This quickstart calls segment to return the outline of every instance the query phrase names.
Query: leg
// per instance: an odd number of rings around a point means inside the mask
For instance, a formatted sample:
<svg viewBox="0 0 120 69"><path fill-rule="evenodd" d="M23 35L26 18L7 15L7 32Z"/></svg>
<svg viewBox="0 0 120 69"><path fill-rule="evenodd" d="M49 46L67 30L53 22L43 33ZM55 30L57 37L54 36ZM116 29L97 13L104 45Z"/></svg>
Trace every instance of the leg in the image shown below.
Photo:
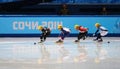
<svg viewBox="0 0 120 69"><path fill-rule="evenodd" d="M44 36L43 32L40 37L41 42L42 41Z"/></svg>
<svg viewBox="0 0 120 69"><path fill-rule="evenodd" d="M96 39L99 40L97 39L102 39L100 33L98 34Z"/></svg>
<svg viewBox="0 0 120 69"><path fill-rule="evenodd" d="M44 42L46 39L50 34L50 32L48 32L48 34L47 32L45 36L44 34Z"/></svg>
<svg viewBox="0 0 120 69"><path fill-rule="evenodd" d="M44 40L42 39L45 37L43 32L40 37L40 42L41 44Z"/></svg>
<svg viewBox="0 0 120 69"><path fill-rule="evenodd" d="M103 41L102 38L101 34L99 32L97 35L97 38L93 40L96 40Z"/></svg>
<svg viewBox="0 0 120 69"><path fill-rule="evenodd" d="M82 37L82 33L79 32L78 37L77 35L77 40L75 40L75 42L79 42L79 41Z"/></svg>
<svg viewBox="0 0 120 69"><path fill-rule="evenodd" d="M63 42L64 38L69 35L69 32L65 33L62 33L58 36L62 39L60 39L56 42Z"/></svg>
<svg viewBox="0 0 120 69"><path fill-rule="evenodd" d="M79 33L78 38L79 41L84 35L84 33Z"/></svg>
<svg viewBox="0 0 120 69"><path fill-rule="evenodd" d="M98 42L102 42L102 40L103 42L102 37L100 33L97 38L98 38Z"/></svg>
<svg viewBox="0 0 120 69"><path fill-rule="evenodd" d="M47 35L44 35L44 42L46 39Z"/></svg>
<svg viewBox="0 0 120 69"><path fill-rule="evenodd" d="M59 37L61 38L57 41L55 42L58 43L62 43L63 41L61 40L64 40L64 36L65 37L63 33L60 33Z"/></svg>
<svg viewBox="0 0 120 69"><path fill-rule="evenodd" d="M85 32L83 35L83 39L84 41L87 37L88 32Z"/></svg>

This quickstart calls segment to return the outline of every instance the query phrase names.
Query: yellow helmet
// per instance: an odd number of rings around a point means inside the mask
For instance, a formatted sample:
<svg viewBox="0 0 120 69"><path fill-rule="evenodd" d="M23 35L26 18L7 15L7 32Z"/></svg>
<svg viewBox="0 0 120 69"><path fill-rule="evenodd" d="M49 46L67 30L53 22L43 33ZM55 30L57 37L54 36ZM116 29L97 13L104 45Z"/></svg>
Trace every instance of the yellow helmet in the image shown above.
<svg viewBox="0 0 120 69"><path fill-rule="evenodd" d="M74 27L75 29L79 29L79 25L75 25Z"/></svg>
<svg viewBox="0 0 120 69"><path fill-rule="evenodd" d="M62 27L62 25L58 25L58 26L59 31Z"/></svg>
<svg viewBox="0 0 120 69"><path fill-rule="evenodd" d="M100 23L96 23L95 26L95 27L99 27L100 25Z"/></svg>
<svg viewBox="0 0 120 69"><path fill-rule="evenodd" d="M44 28L42 26L38 26L38 30L42 30Z"/></svg>

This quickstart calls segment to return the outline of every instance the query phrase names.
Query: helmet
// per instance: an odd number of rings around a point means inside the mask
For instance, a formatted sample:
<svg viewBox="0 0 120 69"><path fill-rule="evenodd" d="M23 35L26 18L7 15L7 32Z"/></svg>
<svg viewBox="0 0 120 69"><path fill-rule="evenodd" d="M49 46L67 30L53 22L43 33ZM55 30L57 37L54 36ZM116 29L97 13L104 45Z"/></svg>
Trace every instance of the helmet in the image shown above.
<svg viewBox="0 0 120 69"><path fill-rule="evenodd" d="M59 31L62 27L62 25L58 25L58 26Z"/></svg>
<svg viewBox="0 0 120 69"><path fill-rule="evenodd" d="M75 25L74 28L77 29L79 28L79 25Z"/></svg>
<svg viewBox="0 0 120 69"><path fill-rule="evenodd" d="M38 30L42 30L44 28L42 26L38 26Z"/></svg>
<svg viewBox="0 0 120 69"><path fill-rule="evenodd" d="M100 23L96 23L95 26L95 27L99 27L100 25Z"/></svg>

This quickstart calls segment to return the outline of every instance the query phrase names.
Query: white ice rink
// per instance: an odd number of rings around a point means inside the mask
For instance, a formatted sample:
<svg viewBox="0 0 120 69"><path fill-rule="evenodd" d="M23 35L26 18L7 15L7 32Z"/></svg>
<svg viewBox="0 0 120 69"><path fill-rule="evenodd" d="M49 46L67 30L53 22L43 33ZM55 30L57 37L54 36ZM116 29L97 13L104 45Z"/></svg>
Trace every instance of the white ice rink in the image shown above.
<svg viewBox="0 0 120 69"><path fill-rule="evenodd" d="M55 41L59 39L55 38L47 38L47 41L42 44L34 44L34 42L38 42L39 41L39 37L35 38L0 38L0 69L120 69L120 37L104 37L103 39L104 41L100 43L92 41L93 39L93 37L89 37L85 40L81 40L80 43L76 43L72 42L77 38L66 38L63 44L56 44ZM110 43L107 42L109 41Z"/></svg>

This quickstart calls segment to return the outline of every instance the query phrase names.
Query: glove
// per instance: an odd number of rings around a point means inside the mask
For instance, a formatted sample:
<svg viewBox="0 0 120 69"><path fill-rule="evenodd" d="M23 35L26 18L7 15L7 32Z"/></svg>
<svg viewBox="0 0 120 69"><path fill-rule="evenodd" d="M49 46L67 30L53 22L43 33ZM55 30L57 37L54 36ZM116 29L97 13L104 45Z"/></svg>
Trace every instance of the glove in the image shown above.
<svg viewBox="0 0 120 69"><path fill-rule="evenodd" d="M47 33L43 33L44 37L46 34Z"/></svg>

